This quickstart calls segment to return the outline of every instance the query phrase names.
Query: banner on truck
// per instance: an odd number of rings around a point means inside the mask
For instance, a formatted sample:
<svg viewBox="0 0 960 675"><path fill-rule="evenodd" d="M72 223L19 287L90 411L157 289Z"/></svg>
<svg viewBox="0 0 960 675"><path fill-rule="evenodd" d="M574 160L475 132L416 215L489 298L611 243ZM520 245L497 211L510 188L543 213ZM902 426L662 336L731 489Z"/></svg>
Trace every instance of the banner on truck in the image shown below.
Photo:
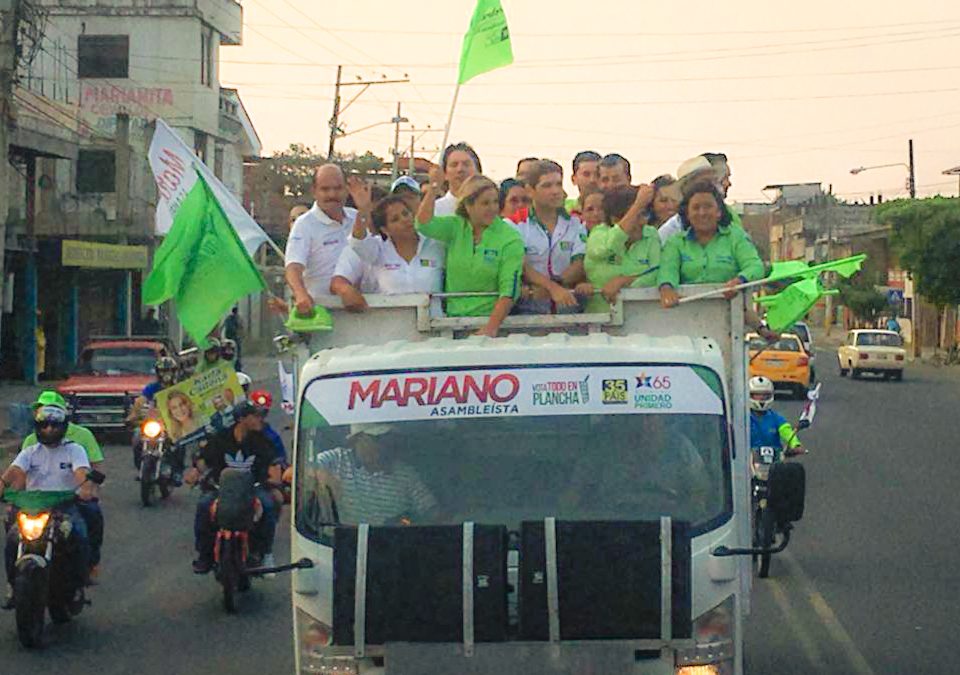
<svg viewBox="0 0 960 675"><path fill-rule="evenodd" d="M233 424L233 406L245 397L235 371L230 365L222 363L211 369L197 374L173 386L160 391L156 396L156 405L162 418L170 441L181 444L201 438L209 431L218 431Z"/></svg>
<svg viewBox="0 0 960 675"><path fill-rule="evenodd" d="M330 425L446 418L497 417L549 415L663 413L668 414L723 414L720 378L712 371L701 367L629 365L550 368L525 367L377 374L326 378L314 381L306 390L306 399Z"/></svg>

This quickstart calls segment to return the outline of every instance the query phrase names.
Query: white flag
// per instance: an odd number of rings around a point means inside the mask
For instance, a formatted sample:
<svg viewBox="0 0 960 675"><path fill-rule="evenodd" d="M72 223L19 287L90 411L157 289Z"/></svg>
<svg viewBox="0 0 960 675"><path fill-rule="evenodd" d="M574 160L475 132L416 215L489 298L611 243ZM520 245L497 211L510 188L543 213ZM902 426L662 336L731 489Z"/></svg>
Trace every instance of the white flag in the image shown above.
<svg viewBox="0 0 960 675"><path fill-rule="evenodd" d="M281 404L283 410L289 415L293 415L295 410L294 400L295 396L294 391L294 380L293 373L286 372L282 361L278 361L278 366L280 387L282 403Z"/></svg>
<svg viewBox="0 0 960 675"><path fill-rule="evenodd" d="M158 117L154 134L149 151L149 160L158 190L158 199L156 209L156 233L164 235L170 228L180 204L197 181L197 171L201 174L222 207L228 219L252 258L261 244L269 241L269 237L247 212L237 199L196 155L177 133Z"/></svg>
<svg viewBox="0 0 960 675"><path fill-rule="evenodd" d="M807 395L808 401L805 405L801 414L800 419L802 421L806 420L808 424L812 424L816 415L817 409L817 402L819 399L822 383L821 381L815 388L808 391Z"/></svg>

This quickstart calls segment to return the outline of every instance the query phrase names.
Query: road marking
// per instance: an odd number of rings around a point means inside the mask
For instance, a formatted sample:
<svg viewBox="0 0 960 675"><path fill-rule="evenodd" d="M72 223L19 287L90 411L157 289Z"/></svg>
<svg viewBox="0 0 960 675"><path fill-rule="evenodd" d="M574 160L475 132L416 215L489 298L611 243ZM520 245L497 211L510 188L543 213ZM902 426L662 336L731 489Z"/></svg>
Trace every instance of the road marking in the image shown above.
<svg viewBox="0 0 960 675"><path fill-rule="evenodd" d="M808 600L822 622L826 630L843 651L852 668L850 672L859 675L876 675L868 662L825 599L817 589L796 560L789 552L784 552L780 557L790 569L791 574L803 587Z"/></svg>
<svg viewBox="0 0 960 675"><path fill-rule="evenodd" d="M775 601L779 606L791 627L791 633L799 642L806 656L809 663L816 671L821 672L824 667L822 655L811 635L802 624L787 595L781 583L775 579L768 579L762 583L768 586Z"/></svg>

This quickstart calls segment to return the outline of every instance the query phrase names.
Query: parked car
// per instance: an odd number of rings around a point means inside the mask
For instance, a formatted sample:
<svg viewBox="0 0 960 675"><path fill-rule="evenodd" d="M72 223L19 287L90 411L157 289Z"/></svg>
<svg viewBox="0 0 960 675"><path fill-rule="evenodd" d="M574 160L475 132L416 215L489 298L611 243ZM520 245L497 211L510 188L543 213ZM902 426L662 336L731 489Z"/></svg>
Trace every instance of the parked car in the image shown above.
<svg viewBox="0 0 960 675"><path fill-rule="evenodd" d="M844 376L849 372L852 378L857 379L864 373L871 373L883 376L887 379L902 380L906 354L901 336L894 331L870 329L857 329L848 332L845 343L838 348L839 375Z"/></svg>
<svg viewBox="0 0 960 675"><path fill-rule="evenodd" d="M177 356L173 344L166 339L155 337L95 337L84 347L73 374L57 388L67 401L70 408L72 421L102 433L127 431L125 420L135 399L147 384L155 378L154 365L160 356Z"/></svg>
<svg viewBox="0 0 960 675"><path fill-rule="evenodd" d="M804 349L800 337L791 333L785 333L775 342L769 343L762 337L756 334L747 334L748 348L750 357L749 368L750 377L764 376L773 381L775 388L788 390L798 398L805 398L811 382L811 372L810 357Z"/></svg>

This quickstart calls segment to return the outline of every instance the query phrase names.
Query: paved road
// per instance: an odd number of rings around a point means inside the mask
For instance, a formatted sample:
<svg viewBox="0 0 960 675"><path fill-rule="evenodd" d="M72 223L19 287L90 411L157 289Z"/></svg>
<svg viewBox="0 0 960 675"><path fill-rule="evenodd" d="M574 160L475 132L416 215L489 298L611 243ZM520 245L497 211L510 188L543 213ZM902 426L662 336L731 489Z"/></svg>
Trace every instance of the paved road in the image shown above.
<svg viewBox="0 0 960 675"><path fill-rule="evenodd" d="M812 453L804 460L808 471L807 512L787 553L774 560L771 579L756 582L755 611L748 624L747 665L749 674L855 673L860 675L950 673L958 604L960 546L951 522L960 511L960 464L954 457L960 407L960 373L919 366L909 369L904 383L839 380L830 353L821 353L819 370L825 389L815 427L803 436ZM110 448L108 466L113 478L105 488L108 529L103 585L94 590L94 604L74 624L53 629L48 650L28 654L17 645L10 613L0 614L0 671L24 675L68 672L72 675L174 675L207 672L257 675L293 672L288 578L256 582L239 616L225 616L213 577L194 577L189 571L194 494L180 489L168 503L148 511L140 508L126 448ZM288 540L286 522L278 530L278 555L286 555ZM801 404L782 401L780 410L795 418Z"/></svg>
<svg viewBox="0 0 960 675"><path fill-rule="evenodd" d="M960 540L953 534L955 517L960 511L960 465L956 458L957 419L960 414L960 372L909 364L903 383L838 378L834 353L822 352L817 356L824 393L815 426L803 436L812 452L806 459L808 488L806 514L785 557L774 560L771 580L757 580L756 607L748 636L747 663L751 673L798 673L919 674L953 672L950 656L955 642L954 624L960 613L958 602ZM799 403L782 404L781 411L797 415Z"/></svg>

